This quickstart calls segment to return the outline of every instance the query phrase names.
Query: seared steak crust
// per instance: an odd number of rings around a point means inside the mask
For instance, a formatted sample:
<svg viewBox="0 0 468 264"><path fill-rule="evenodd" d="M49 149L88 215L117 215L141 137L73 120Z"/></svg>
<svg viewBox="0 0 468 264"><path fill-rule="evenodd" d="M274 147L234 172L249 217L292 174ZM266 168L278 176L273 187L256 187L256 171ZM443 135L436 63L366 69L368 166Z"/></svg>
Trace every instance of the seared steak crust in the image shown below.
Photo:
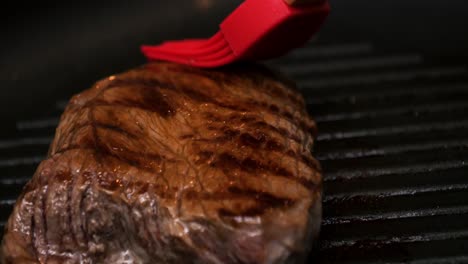
<svg viewBox="0 0 468 264"><path fill-rule="evenodd" d="M46 160L42 162L19 198L7 225L2 248L5 263L293 263L301 261L318 231L321 217L321 178L320 165L311 155L316 127L306 112L304 101L291 82L259 65L239 65L217 70L204 70L169 63L155 62L99 81L91 88L73 97L62 116Z"/></svg>

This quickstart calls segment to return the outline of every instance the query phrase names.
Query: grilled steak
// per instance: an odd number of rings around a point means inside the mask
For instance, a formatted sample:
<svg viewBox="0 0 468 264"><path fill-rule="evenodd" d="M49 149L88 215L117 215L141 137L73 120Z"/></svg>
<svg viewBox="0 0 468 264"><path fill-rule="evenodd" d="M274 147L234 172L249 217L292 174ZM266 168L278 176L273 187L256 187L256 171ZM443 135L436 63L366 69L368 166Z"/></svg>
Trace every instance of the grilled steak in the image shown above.
<svg viewBox="0 0 468 264"><path fill-rule="evenodd" d="M311 154L316 126L306 112L304 101L291 82L259 65L238 65L216 70L204 70L169 63L155 62L99 81L91 88L73 97L62 116L46 160L42 162L18 199L7 225L1 249L4 263L301 263L319 230L321 215L321 167Z"/></svg>

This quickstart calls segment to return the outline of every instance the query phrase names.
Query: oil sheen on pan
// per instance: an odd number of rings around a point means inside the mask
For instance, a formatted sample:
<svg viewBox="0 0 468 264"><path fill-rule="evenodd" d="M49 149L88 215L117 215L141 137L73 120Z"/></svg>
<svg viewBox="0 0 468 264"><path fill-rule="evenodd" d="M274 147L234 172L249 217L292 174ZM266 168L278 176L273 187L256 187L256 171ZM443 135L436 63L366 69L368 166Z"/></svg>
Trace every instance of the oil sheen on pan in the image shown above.
<svg viewBox="0 0 468 264"><path fill-rule="evenodd" d="M306 111L304 100L291 81L265 67L254 64L239 64L215 70L204 70L170 63L154 62L101 80L89 89L72 97L62 116L47 157L38 167L36 172L19 197L7 224L0 252L3 263L229 263L303 263L320 229L322 180L320 165L311 155L317 127Z"/></svg>

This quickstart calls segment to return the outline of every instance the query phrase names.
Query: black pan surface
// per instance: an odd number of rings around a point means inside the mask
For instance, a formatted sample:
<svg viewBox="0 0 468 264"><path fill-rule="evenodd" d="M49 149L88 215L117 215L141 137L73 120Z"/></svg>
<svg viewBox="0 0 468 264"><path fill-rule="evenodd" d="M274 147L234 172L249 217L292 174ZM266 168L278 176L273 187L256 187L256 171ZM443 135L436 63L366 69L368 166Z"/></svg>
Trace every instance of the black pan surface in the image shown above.
<svg viewBox="0 0 468 264"><path fill-rule="evenodd" d="M310 263L468 263L468 39L468 2L461 0L442 1L428 0L405 1L401 0L332 0L332 13L318 36L307 45L283 57L265 63L278 68L297 81L308 103L308 110L318 122L319 132L315 153L323 165L325 174L324 217L319 246L311 253ZM100 3L68 3L45 1L31 5L18 1L0 11L3 22L0 68L0 117L3 122L0 132L0 226L1 230L17 196L45 154L64 106L70 96L85 89L102 77L134 67L146 61L137 48L144 43L149 44L168 39L211 36L216 30L218 22L242 1L186 0L168 1L114 1L110 4Z"/></svg>

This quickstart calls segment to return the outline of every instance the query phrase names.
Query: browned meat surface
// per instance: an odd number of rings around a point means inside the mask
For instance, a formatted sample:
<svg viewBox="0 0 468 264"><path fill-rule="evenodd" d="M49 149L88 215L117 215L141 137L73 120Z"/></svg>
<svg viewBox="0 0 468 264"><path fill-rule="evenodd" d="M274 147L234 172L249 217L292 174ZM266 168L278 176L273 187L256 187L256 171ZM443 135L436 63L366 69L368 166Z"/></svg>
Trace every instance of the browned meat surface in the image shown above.
<svg viewBox="0 0 468 264"><path fill-rule="evenodd" d="M318 231L321 218L321 174L319 165L311 153L316 126L306 112L303 99L290 82L258 65L240 65L218 70L203 70L167 63L152 63L102 80L91 88L73 97L62 116L46 160L42 162L19 198L9 219L1 249L5 263L301 263Z"/></svg>

